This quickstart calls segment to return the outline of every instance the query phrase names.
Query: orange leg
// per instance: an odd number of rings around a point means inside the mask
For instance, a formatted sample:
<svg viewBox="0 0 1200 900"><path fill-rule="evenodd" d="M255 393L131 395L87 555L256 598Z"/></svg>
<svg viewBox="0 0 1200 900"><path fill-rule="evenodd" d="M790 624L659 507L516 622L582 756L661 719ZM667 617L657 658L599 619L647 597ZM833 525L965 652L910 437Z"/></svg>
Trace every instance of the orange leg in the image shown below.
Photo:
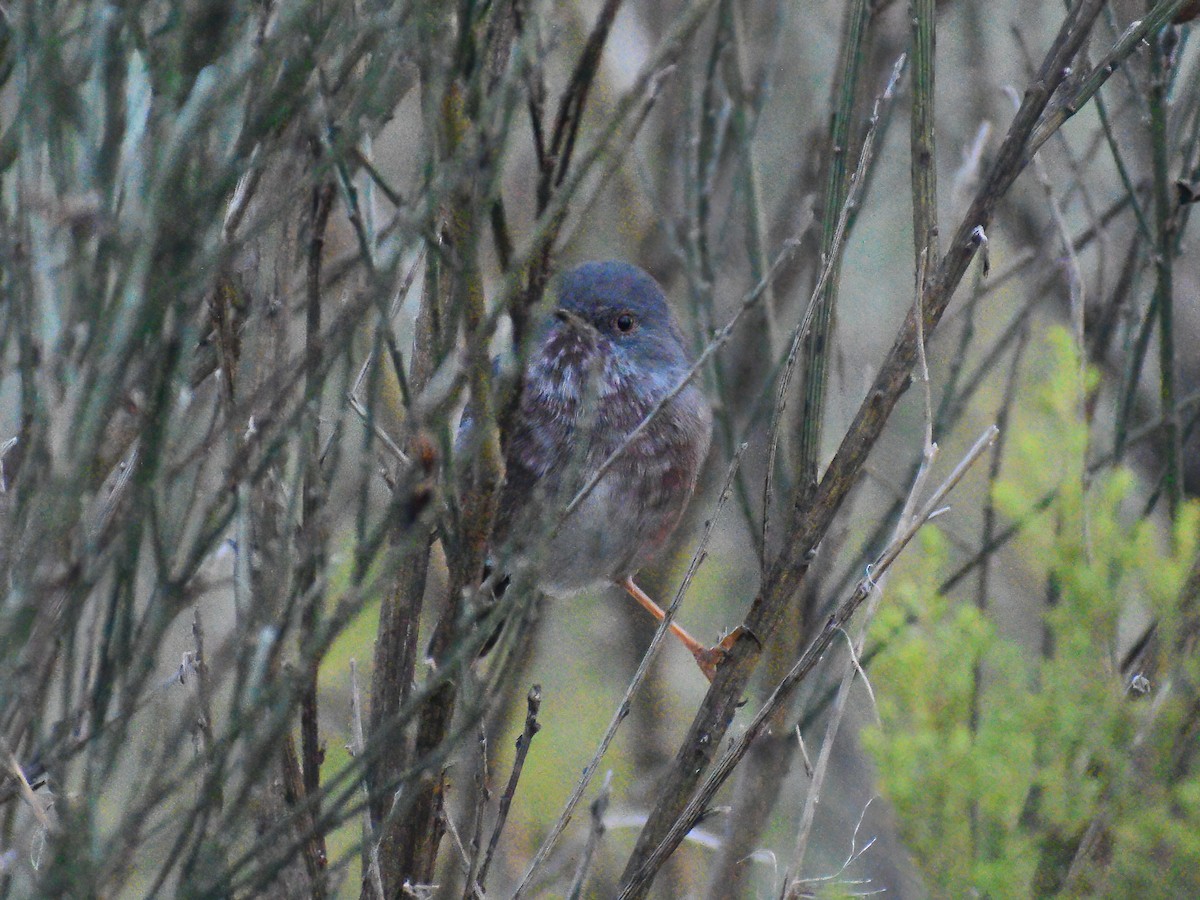
<svg viewBox="0 0 1200 900"><path fill-rule="evenodd" d="M704 675L711 683L714 678L717 666L725 659L727 652L732 645L732 641L728 639L719 646L710 648L704 645L673 621L668 626L694 657ZM634 583L631 576L620 582L621 587L660 622L665 618L665 613L644 591Z"/></svg>

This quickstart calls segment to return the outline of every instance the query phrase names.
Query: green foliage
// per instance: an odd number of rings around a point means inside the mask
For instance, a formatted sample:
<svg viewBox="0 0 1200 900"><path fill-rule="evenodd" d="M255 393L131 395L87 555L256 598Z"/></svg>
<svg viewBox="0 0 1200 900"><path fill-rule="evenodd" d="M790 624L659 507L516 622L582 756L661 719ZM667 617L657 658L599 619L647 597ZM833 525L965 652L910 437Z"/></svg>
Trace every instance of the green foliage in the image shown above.
<svg viewBox="0 0 1200 900"><path fill-rule="evenodd" d="M1191 735L1188 693L1164 674L1145 700L1134 700L1119 669L1119 625L1125 616L1157 616L1162 648L1176 647L1182 591L1196 552L1200 508L1185 507L1169 537L1154 520L1128 515L1137 486L1129 472L1118 468L1090 478L1087 472L1088 428L1079 410L1095 375L1082 369L1069 335L1053 330L1034 387L1024 394L1008 437L1008 457L992 496L1002 517L1024 523L1016 552L1048 601L1036 634L1010 638L980 607L937 593L947 567L946 538L931 527L894 579L872 637L884 646L872 670L883 725L866 736L881 771L881 787L897 811L904 840L936 896L1050 896L1064 892L1067 872L1078 854L1078 878L1067 891L1125 896L1200 891L1200 781L1182 764ZM1090 832L1092 852L1080 852L1081 840Z"/></svg>

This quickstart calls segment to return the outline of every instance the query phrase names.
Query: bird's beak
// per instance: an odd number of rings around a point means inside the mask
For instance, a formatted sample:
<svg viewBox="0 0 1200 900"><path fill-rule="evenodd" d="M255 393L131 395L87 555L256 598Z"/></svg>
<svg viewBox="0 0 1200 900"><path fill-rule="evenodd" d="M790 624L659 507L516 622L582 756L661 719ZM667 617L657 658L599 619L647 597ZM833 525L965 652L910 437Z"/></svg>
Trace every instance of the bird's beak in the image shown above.
<svg viewBox="0 0 1200 900"><path fill-rule="evenodd" d="M573 312L564 308L559 308L554 311L554 315L557 320L566 324L576 327L586 324L582 318Z"/></svg>
<svg viewBox="0 0 1200 900"><path fill-rule="evenodd" d="M584 335L594 333L594 329L588 321L573 311L562 308L559 308L554 311L554 317L560 322L567 326L569 330L577 334Z"/></svg>

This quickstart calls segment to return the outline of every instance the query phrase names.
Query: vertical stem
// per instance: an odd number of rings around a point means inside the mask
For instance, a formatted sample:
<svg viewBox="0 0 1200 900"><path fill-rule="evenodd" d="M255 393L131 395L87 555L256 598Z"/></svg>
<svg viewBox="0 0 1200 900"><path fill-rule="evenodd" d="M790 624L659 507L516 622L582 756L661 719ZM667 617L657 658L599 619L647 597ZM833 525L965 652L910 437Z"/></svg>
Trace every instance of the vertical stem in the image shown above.
<svg viewBox="0 0 1200 900"><path fill-rule="evenodd" d="M871 14L871 4L866 0L855 0L848 12L836 93L838 98L830 133L830 160L822 218L822 256L834 252L839 218L849 187L847 162L852 147L855 104ZM828 352L840 273L840 258L833 265L819 297L805 344L806 373L805 392L799 439L798 497L810 492L816 484L829 356Z"/></svg>
<svg viewBox="0 0 1200 900"><path fill-rule="evenodd" d="M1178 418L1175 407L1175 339L1173 327L1173 265L1174 229L1168 167L1167 86L1169 77L1171 46L1176 38L1173 29L1161 28L1151 41L1149 92L1150 126L1156 248L1154 257L1156 272L1155 297L1158 309L1161 413L1164 425L1163 443L1165 458L1164 488L1170 512L1173 517L1182 498L1182 458Z"/></svg>
<svg viewBox="0 0 1200 900"><path fill-rule="evenodd" d="M922 274L922 283L918 285L922 302L929 270L940 255L938 235L936 162L934 127L935 110L934 105L936 29L934 0L911 0L910 7L913 30L913 98L911 124L911 170L913 205L914 245L916 271Z"/></svg>
<svg viewBox="0 0 1200 900"><path fill-rule="evenodd" d="M312 653L305 645L318 626L322 599L316 587L319 574L324 566L325 533L321 520L325 498L325 482L322 474L319 419L321 378L317 372L324 350L321 332L321 273L325 234L334 195L333 182L323 182L313 187L307 269L305 358L306 370L305 394L310 419L305 437L300 560L295 591L302 604L301 625L302 654ZM323 755L319 733L318 691L319 655L313 654L311 659L302 659L305 683L300 704L301 770L304 802L310 803L312 822L320 821L320 767ZM318 830L308 839L305 854L310 870L322 873L326 858L324 835ZM317 875L312 886L313 897L324 896L323 875Z"/></svg>

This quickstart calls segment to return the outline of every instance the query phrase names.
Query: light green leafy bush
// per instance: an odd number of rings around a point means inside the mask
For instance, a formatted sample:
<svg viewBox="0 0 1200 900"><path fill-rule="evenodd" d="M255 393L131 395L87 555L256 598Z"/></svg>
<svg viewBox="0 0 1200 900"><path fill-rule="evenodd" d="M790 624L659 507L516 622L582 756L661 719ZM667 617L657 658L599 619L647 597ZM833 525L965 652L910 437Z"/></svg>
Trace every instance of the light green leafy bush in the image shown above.
<svg viewBox="0 0 1200 900"><path fill-rule="evenodd" d="M872 668L882 725L865 736L880 769L881 788L896 810L903 838L935 896L1200 896L1200 781L1191 765L1196 743L1196 664L1185 639L1185 587L1196 553L1200 508L1181 507L1172 532L1162 521L1138 515L1138 486L1129 471L1117 467L1088 476L1089 435L1080 402L1095 376L1082 370L1068 333L1055 329L1047 340L1044 369L1021 397L993 500L1002 518L1024 523L1014 551L1029 581L1045 594L1044 614L1033 636L1001 634L986 605L938 593L950 556L944 535L930 527L894 579L871 634L883 646ZM1156 619L1158 660L1145 697L1131 690L1119 658L1130 638L1123 622Z"/></svg>

